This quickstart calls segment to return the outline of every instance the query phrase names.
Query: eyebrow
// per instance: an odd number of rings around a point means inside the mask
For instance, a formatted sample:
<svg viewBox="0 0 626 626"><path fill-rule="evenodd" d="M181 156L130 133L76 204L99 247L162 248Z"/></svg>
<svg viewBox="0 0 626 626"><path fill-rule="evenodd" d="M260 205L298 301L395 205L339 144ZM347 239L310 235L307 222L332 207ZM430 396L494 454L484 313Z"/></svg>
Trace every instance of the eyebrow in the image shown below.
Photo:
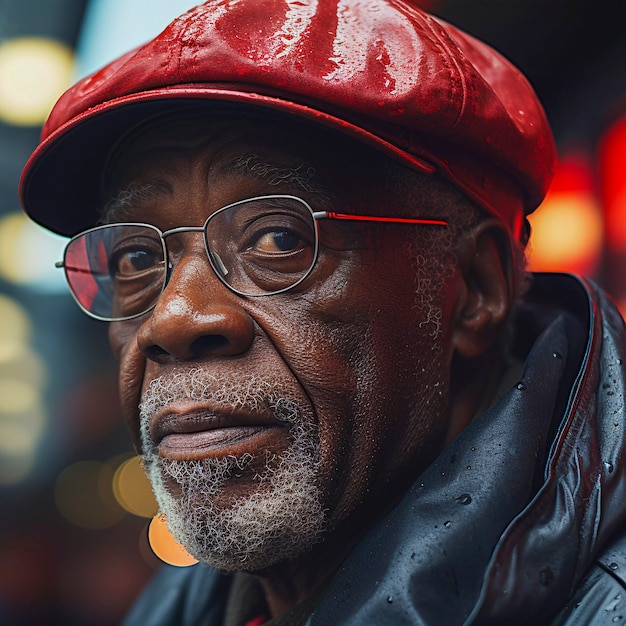
<svg viewBox="0 0 626 626"><path fill-rule="evenodd" d="M315 197L318 202L328 208L332 206L331 194L328 189L320 180L314 167L306 162L294 167L263 160L257 154L248 153L237 156L229 163L220 168L220 172L225 175L241 173L251 175L271 186L287 187L295 196L304 192ZM101 224L123 221L139 206L160 196L172 192L170 186L163 182L155 181L143 184L132 183L128 186L117 191L106 203L101 212Z"/></svg>
<svg viewBox="0 0 626 626"><path fill-rule="evenodd" d="M118 221L123 221L130 213L134 208L143 203L165 194L171 193L171 189L167 184L156 181L143 184L131 184L127 187L121 189L106 202L101 212L100 224L107 224Z"/></svg>
<svg viewBox="0 0 626 626"><path fill-rule="evenodd" d="M289 166L268 161L264 161L261 157L254 153L247 153L236 157L233 161L223 168L223 173L242 173L251 175L271 186L278 186L285 187L297 195L303 192L315 196L318 201L329 207L332 203L332 196L327 186L322 183L315 168L311 164L303 163L296 167Z"/></svg>

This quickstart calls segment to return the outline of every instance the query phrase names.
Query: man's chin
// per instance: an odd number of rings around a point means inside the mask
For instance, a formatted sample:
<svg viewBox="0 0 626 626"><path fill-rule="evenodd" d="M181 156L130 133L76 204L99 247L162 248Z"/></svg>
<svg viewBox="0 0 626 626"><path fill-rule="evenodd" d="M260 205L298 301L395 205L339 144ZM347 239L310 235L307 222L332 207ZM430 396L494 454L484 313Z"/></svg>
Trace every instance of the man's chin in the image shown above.
<svg viewBox="0 0 626 626"><path fill-rule="evenodd" d="M316 462L306 454L299 454L294 448L290 454L276 461L276 465L258 472L252 457L174 461L155 458L146 461L146 468L162 513L166 516L169 528L174 536L196 559L226 571L260 571L304 553L320 540L325 528L325 517L320 490L318 486Z"/></svg>

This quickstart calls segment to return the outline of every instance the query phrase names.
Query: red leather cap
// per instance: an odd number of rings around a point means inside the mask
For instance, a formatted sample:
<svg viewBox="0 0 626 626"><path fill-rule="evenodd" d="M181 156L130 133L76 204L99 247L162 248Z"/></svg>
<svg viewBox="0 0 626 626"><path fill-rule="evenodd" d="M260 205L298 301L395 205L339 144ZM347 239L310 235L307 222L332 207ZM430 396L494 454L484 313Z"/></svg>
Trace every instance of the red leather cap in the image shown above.
<svg viewBox="0 0 626 626"><path fill-rule="evenodd" d="M335 128L369 144L412 167L442 174L488 211L504 220L514 237L523 238L524 215L535 209L544 196L555 168L555 146L546 118L534 91L520 72L491 48L402 0L211 0L179 17L159 36L75 85L60 98L43 130L41 142L24 168L19 192L24 209L37 222L55 232L69 236L96 224L103 168L114 145L132 127L151 116L186 106L206 108L237 103L278 111Z"/></svg>

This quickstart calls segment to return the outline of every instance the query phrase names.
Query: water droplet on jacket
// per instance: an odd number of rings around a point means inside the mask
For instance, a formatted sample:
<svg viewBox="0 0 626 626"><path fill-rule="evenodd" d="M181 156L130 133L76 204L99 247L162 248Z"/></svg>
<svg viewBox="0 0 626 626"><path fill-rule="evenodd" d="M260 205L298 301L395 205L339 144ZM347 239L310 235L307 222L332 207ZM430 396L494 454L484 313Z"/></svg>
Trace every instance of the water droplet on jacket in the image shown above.
<svg viewBox="0 0 626 626"><path fill-rule="evenodd" d="M517 383L516 388L521 391L525 390L526 388L526 384L522 382L518 382L520 383Z"/></svg>
<svg viewBox="0 0 626 626"><path fill-rule="evenodd" d="M612 473L614 471L614 467L612 463L608 462L604 462L604 465L608 473Z"/></svg>
<svg viewBox="0 0 626 626"><path fill-rule="evenodd" d="M619 365L623 364L623 359L619 358L618 359L618 363Z"/></svg>
<svg viewBox="0 0 626 626"><path fill-rule="evenodd" d="M560 353L556 352L554 352L552 356L556 359L562 359L562 355Z"/></svg>
<svg viewBox="0 0 626 626"><path fill-rule="evenodd" d="M549 566L545 566L540 572L539 576L540 584L544 586L548 586L552 583L554 576L553 570Z"/></svg>
<svg viewBox="0 0 626 626"><path fill-rule="evenodd" d="M466 468L467 470L471 470L472 469L471 466L468 465Z"/></svg>
<svg viewBox="0 0 626 626"><path fill-rule="evenodd" d="M472 501L471 495L465 493L456 498L456 502L463 505L467 505L471 503Z"/></svg>
<svg viewBox="0 0 626 626"><path fill-rule="evenodd" d="M605 612L613 611L615 610L621 599L619 595L616 595L614 599L605 607Z"/></svg>
<svg viewBox="0 0 626 626"><path fill-rule="evenodd" d="M618 569L618 564L614 562L613 562L609 564L609 568L614 571Z"/></svg>
<svg viewBox="0 0 626 626"><path fill-rule="evenodd" d="M388 596L387 599L387 601L390 605L393 601L393 600L392 596Z"/></svg>
<svg viewBox="0 0 626 626"><path fill-rule="evenodd" d="M471 451L476 451L476 448L475 447L471 447Z"/></svg>
<svg viewBox="0 0 626 626"><path fill-rule="evenodd" d="M445 523L444 521L444 525L447 529L448 528L451 526L451 521L446 521Z"/></svg>
<svg viewBox="0 0 626 626"><path fill-rule="evenodd" d="M612 622L615 623L619 622L622 618L621 614L620 616L615 616L612 618Z"/></svg>

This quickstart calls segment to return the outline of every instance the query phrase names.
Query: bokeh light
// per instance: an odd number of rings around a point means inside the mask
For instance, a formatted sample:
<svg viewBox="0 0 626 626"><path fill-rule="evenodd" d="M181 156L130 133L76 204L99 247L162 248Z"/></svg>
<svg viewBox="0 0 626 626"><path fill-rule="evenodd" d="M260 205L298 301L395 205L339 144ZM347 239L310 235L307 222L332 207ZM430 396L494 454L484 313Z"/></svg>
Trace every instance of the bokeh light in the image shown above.
<svg viewBox="0 0 626 626"><path fill-rule="evenodd" d="M549 192L541 206L529 217L532 233L528 249L530 270L540 272L571 272L592 276L596 270L601 258L604 234L602 209L594 188L591 169L587 161L577 155L562 158Z"/></svg>
<svg viewBox="0 0 626 626"><path fill-rule="evenodd" d="M6 398L5 392L0 392L0 436L0 485L9 485L16 484L27 478L34 466L36 458L36 451L45 427L47 417L36 391L21 381L12 381L26 393L30 400L25 410L15 410L17 402L11 407L4 406ZM9 382L3 379L3 383Z"/></svg>
<svg viewBox="0 0 626 626"><path fill-rule="evenodd" d="M181 544L177 543L167 527L166 518L161 514L154 517L151 522L148 529L148 537L150 545L155 555L164 562L171 565L182 567L193 565L199 561L191 556Z"/></svg>
<svg viewBox="0 0 626 626"><path fill-rule="evenodd" d="M28 220L22 212L12 212L0 218L0 276L9 282L17 284L31 286L46 292L61 291L67 290L62 271L54 267L54 263L62 258L62 253L66 239L52 235Z"/></svg>
<svg viewBox="0 0 626 626"><path fill-rule="evenodd" d="M70 84L73 71L73 54L69 47L62 43L48 38L25 37L8 40L0 45L0 120L10 124L24 126L35 126L43 123L57 98Z"/></svg>
<svg viewBox="0 0 626 626"><path fill-rule="evenodd" d="M599 150L601 185L605 209L605 216L607 228L607 243L614 251L626 252L626 113L616 120L605 133L601 140Z"/></svg>
<svg viewBox="0 0 626 626"><path fill-rule="evenodd" d="M46 383L48 375L46 367L40 355L32 349L30 345L24 343L20 345L11 343L5 348L0 337L0 379L6 378L12 380L17 379L26 381L34 387L41 393ZM2 296L0 296L0 311L2 308Z"/></svg>
<svg viewBox="0 0 626 626"><path fill-rule="evenodd" d="M148 480L143 470L140 457L134 456L123 461L116 470L113 477L113 493L118 503L127 511L140 517L151 518L156 515L158 507Z"/></svg>
<svg viewBox="0 0 626 626"><path fill-rule="evenodd" d="M5 378L0 378L0 397L2 400L0 403L0 413L13 414L26 412L35 408L37 404L39 395L38 390L32 383L18 379L18 378L7 377Z"/></svg>
<svg viewBox="0 0 626 626"><path fill-rule="evenodd" d="M598 206L594 199L576 194L554 193L545 202L540 211L530 219L533 230L532 242L530 248L530 263L532 270L542 272L569 271L587 274L591 273L586 269L595 269L603 244L603 231L602 218L598 210Z"/></svg>
<svg viewBox="0 0 626 626"><path fill-rule="evenodd" d="M31 326L28 315L23 307L14 300L8 296L0 295L0 319L2 322L0 325L0 363L10 361L21 353L31 334Z"/></svg>
<svg viewBox="0 0 626 626"><path fill-rule="evenodd" d="M47 376L41 357L35 353L29 344L32 329L29 315L23 307L10 297L0 295L0 383L0 486L14 485L26 479L34 467L37 447L45 430L47 415L43 407L42 393Z"/></svg>
<svg viewBox="0 0 626 626"><path fill-rule="evenodd" d="M98 461L89 460L76 463L64 469L57 478L55 486L55 499L58 510L67 520L79 527L93 529L101 529L110 527L120 520L125 514L124 510L115 501L112 490L113 471L109 465Z"/></svg>

